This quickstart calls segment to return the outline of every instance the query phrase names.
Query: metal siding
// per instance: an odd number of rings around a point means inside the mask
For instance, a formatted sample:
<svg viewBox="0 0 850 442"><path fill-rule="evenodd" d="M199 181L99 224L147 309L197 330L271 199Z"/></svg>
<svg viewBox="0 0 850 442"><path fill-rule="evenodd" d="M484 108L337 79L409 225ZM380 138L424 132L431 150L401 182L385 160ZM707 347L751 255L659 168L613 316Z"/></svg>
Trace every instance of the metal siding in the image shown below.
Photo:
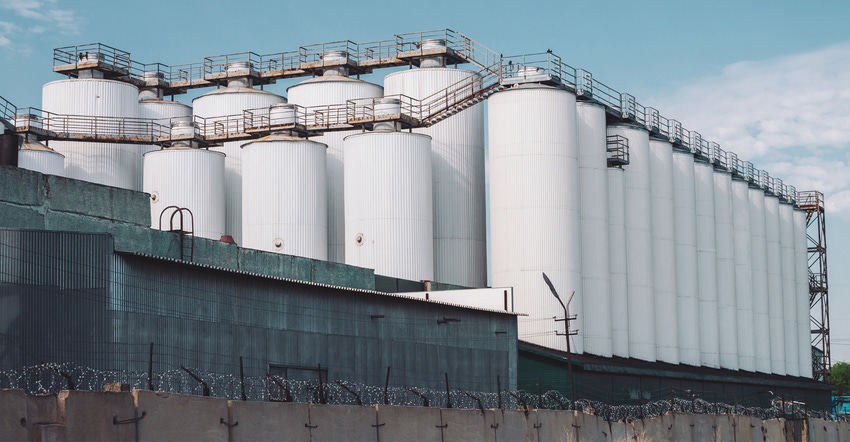
<svg viewBox="0 0 850 442"><path fill-rule="evenodd" d="M735 288L736 292L738 363L740 369L751 372L755 371L755 351L753 301L753 286L750 221L750 204L748 186L747 181L737 180L732 180L732 197L733 237L735 264Z"/></svg>
<svg viewBox="0 0 850 442"><path fill-rule="evenodd" d="M702 365L714 368L719 367L719 333L717 275L717 260L714 189L713 168L710 164L702 162L695 162L695 191L696 213L698 278L699 290L700 357Z"/></svg>
<svg viewBox="0 0 850 442"><path fill-rule="evenodd" d="M757 372L771 373L771 363L770 359L771 339L768 290L767 261L767 243L765 217L765 193L759 188L749 188L752 259L753 304L755 351L755 366Z"/></svg>
<svg viewBox="0 0 850 442"><path fill-rule="evenodd" d="M649 145L650 153L649 158L650 174L651 216L654 278L655 331L657 360L675 364L679 363L677 304L677 267L675 237L675 222L673 196L673 156L671 143L666 141L650 140Z"/></svg>
<svg viewBox="0 0 850 442"><path fill-rule="evenodd" d="M798 305L796 301L797 294L796 273L793 209L793 204L780 203L779 208L782 288L783 308L783 324L785 347L785 374L792 376L800 376L798 333L799 327L797 322L799 317L797 313Z"/></svg>
<svg viewBox="0 0 850 442"><path fill-rule="evenodd" d="M431 136L434 211L434 276L436 281L468 287L486 287L487 280L485 184L484 179L485 145L484 104L477 104L430 127L413 131ZM401 94L417 99L424 99L461 81L479 75L468 70L443 68L421 68L401 71L386 75L384 82L386 96Z"/></svg>
<svg viewBox="0 0 850 442"><path fill-rule="evenodd" d="M243 247L322 260L327 260L328 240L326 145L305 139L284 139L274 136L244 144L243 149L243 209ZM276 241L283 241L279 247Z"/></svg>
<svg viewBox="0 0 850 442"><path fill-rule="evenodd" d="M433 280L433 221L432 214L430 137L424 135L398 132L374 132L348 136L345 140L345 176L346 264L374 268L376 274L412 280ZM357 243L358 235L362 235L362 244Z"/></svg>
<svg viewBox="0 0 850 442"><path fill-rule="evenodd" d="M162 214L167 207L172 206L189 209L192 213L195 236L217 240L224 234L224 164L225 158L222 153L199 149L172 148L163 150L152 151L144 155L144 180L143 191L157 198L151 198L151 227L159 230L161 221L163 230L170 230L170 217L174 210ZM189 230L191 225L185 224L182 229ZM188 223L189 218L184 218L184 222Z"/></svg>
<svg viewBox="0 0 850 442"><path fill-rule="evenodd" d="M736 293L734 237L731 188L732 184L731 173L714 171L714 189L717 265L717 291L719 328L718 329L720 360L720 367L735 370L739 369Z"/></svg>
<svg viewBox="0 0 850 442"><path fill-rule="evenodd" d="M629 165L625 167L624 181L625 215L626 236L625 241L628 289L629 333L629 355L634 358L650 361L656 361L654 282L651 203L650 184L650 160L648 131L627 125L608 126L607 135L620 135L626 137L629 143Z"/></svg>
<svg viewBox="0 0 850 442"><path fill-rule="evenodd" d="M628 326L629 322L627 270L626 261L625 208L624 185L624 170L620 168L609 168L607 172L608 184L609 234L609 256L610 260L612 343L612 352L614 356L629 357L629 345Z"/></svg>
<svg viewBox="0 0 850 442"><path fill-rule="evenodd" d="M771 371L776 374L785 374L785 355L784 314L782 280L782 254L780 240L779 197L765 194L764 205L767 258L768 303L767 305L769 317Z"/></svg>
<svg viewBox="0 0 850 442"><path fill-rule="evenodd" d="M577 324L584 342L584 352L607 357L612 356L612 328L609 248L608 179L606 144L605 110L602 106L587 102L581 102L577 104L576 122L579 151L579 175L581 194L582 278L582 310L579 314L580 326Z"/></svg>
<svg viewBox="0 0 850 442"><path fill-rule="evenodd" d="M673 151L673 197L675 249L677 278L676 277L677 304L679 360L682 364L700 366L699 317L697 238L695 188L694 156L687 152Z"/></svg>
<svg viewBox="0 0 850 442"><path fill-rule="evenodd" d="M794 210L793 216L794 226L794 245L796 296L795 304L797 311L798 330L796 335L798 342L799 373L801 377L812 378L811 335L809 296L807 235L806 224L806 213L801 210Z"/></svg>
<svg viewBox="0 0 850 442"><path fill-rule="evenodd" d="M563 330L563 323L554 322L553 317L563 317L563 308L553 296L542 278L541 272L546 272L565 302L573 291L580 294L581 282L580 197L578 175L578 151L576 133L575 95L555 88L531 86L506 90L493 95L488 104L492 285L497 286L513 286L515 295L515 310L530 315L520 319L520 338L550 348L566 350L566 338L555 334L556 330ZM576 297L570 307L572 312L581 312L580 298ZM573 338L573 351L582 352L581 341Z"/></svg>
<svg viewBox="0 0 850 442"><path fill-rule="evenodd" d="M18 167L50 175L64 176L64 156L58 152L47 150L37 150L21 149L18 153Z"/></svg>
<svg viewBox="0 0 850 442"><path fill-rule="evenodd" d="M155 100L147 100L143 101L139 101L139 117L158 121L153 122L167 126L177 119L185 119L185 121L192 121L192 108L180 102L173 101ZM144 171L143 167L144 159L144 155L148 152L162 149L156 145L143 145L138 147L140 156L139 169L139 179L143 181ZM138 189L143 189L143 182L140 181Z"/></svg>

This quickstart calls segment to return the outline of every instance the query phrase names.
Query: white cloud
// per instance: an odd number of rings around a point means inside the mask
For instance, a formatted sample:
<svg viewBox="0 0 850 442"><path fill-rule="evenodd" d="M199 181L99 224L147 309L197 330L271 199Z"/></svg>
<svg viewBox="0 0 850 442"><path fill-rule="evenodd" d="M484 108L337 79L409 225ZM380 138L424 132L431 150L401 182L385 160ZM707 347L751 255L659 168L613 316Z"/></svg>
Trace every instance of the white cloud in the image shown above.
<svg viewBox="0 0 850 442"><path fill-rule="evenodd" d="M75 34L79 32L81 24L81 20L73 10L58 8L58 0L0 0L0 9L11 11L20 18L16 20L21 26L6 22L0 22L0 46L18 52L28 52L28 47L25 43L27 35L43 34L46 27L63 34Z"/></svg>

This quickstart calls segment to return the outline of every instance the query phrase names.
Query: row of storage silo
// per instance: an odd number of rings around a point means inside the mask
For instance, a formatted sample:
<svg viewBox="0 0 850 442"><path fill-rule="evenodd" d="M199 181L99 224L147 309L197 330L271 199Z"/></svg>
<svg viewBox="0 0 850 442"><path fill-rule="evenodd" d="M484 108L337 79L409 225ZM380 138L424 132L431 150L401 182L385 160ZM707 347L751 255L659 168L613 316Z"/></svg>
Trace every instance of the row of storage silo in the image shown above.
<svg viewBox="0 0 850 442"><path fill-rule="evenodd" d="M703 142L695 132L689 143L675 143L636 123L606 122L606 109L593 102L577 101L575 94L561 88L530 82L494 94L489 100L489 136L492 285L514 287L516 310L530 315L519 319L520 338L546 347L567 350L563 322L554 321L565 313L541 277L545 271L563 297L575 291L569 313L578 315L570 328L580 330L570 343L572 352L718 368L811 377L805 213L794 208L792 197L757 180L753 184L718 160L720 147ZM628 140L629 165L608 167L606 147L609 137Z"/></svg>

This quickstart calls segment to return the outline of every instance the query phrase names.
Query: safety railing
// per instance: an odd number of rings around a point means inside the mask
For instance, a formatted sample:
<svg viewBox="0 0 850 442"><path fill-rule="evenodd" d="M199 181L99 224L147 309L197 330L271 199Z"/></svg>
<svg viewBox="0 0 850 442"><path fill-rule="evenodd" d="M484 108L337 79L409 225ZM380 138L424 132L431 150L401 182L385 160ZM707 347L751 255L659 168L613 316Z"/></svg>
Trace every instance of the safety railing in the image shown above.
<svg viewBox="0 0 850 442"><path fill-rule="evenodd" d="M796 197L797 203L800 208L804 210L818 211L823 212L825 207L824 202L824 196L822 192L816 191L798 191Z"/></svg>
<svg viewBox="0 0 850 442"><path fill-rule="evenodd" d="M261 65L261 55L251 52L238 53L207 57L204 58L204 71L205 79L210 80L237 76L242 77L247 76L258 75L255 67Z"/></svg>
<svg viewBox="0 0 850 442"><path fill-rule="evenodd" d="M715 142L711 142L710 146L713 156L713 160L712 162L715 167L723 171L733 171L729 166L728 152L722 149L719 144Z"/></svg>
<svg viewBox="0 0 850 442"><path fill-rule="evenodd" d="M189 87L197 85L209 85L209 82L205 80L205 67L204 63L187 64L171 66L167 66L162 68L165 74L165 79L170 85L175 86L179 85Z"/></svg>
<svg viewBox="0 0 850 442"><path fill-rule="evenodd" d="M607 162L609 167L615 167L629 164L629 147L628 138L621 135L608 135L606 141Z"/></svg>
<svg viewBox="0 0 850 442"><path fill-rule="evenodd" d="M333 65L346 64L350 63L357 64L360 56L358 45L351 41L347 40L343 41L329 42L298 47L299 61L302 65L309 64L316 64L323 66L329 63Z"/></svg>
<svg viewBox="0 0 850 442"><path fill-rule="evenodd" d="M151 144L170 133L170 128L165 121L140 118L95 116L66 115L51 113L35 108L21 108L15 116L14 123L17 133L41 135L52 139L76 141L97 141L140 144Z"/></svg>
<svg viewBox="0 0 850 442"><path fill-rule="evenodd" d="M69 65L84 68L91 65L98 65L108 67L115 69L123 69L129 71L131 63L130 53L99 43L91 43L82 45L70 46L54 49L53 62L54 68Z"/></svg>
<svg viewBox="0 0 850 442"><path fill-rule="evenodd" d="M469 106L485 99L501 86L500 61L482 70L475 75L464 78L442 91L437 92L420 100L418 114L415 114L419 121L429 124L440 118L460 111Z"/></svg>
<svg viewBox="0 0 850 442"><path fill-rule="evenodd" d="M528 54L502 57L501 67L501 80L503 84L511 84L525 82L538 82L552 84L562 84L563 72L562 68L563 64L560 58L550 52Z"/></svg>
<svg viewBox="0 0 850 442"><path fill-rule="evenodd" d="M15 116L18 112L17 107L7 100L0 95L0 121L7 129L13 130L15 127L13 123Z"/></svg>

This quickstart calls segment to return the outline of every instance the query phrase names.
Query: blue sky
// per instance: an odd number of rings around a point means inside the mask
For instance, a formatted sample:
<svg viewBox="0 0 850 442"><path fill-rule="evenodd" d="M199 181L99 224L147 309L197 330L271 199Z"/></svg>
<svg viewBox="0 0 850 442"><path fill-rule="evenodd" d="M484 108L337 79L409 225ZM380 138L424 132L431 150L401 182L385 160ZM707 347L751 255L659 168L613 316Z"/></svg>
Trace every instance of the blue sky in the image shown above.
<svg viewBox="0 0 850 442"><path fill-rule="evenodd" d="M591 71L595 78L676 120L798 189L826 192L833 361L850 361L850 254L850 104L850 2L836 0L811 2L789 1L511 1L345 2L333 0L302 2L256 0L248 2L214 0L186 1L0 0L0 95L20 107L41 107L41 85L61 77L51 71L53 48L99 42L130 52L135 61L173 65L202 61L204 56L250 51L263 54L295 50L298 46L341 40L364 42L390 39L399 33L448 28L463 33L505 56L551 50L571 66ZM290 82L281 82L266 89L283 95ZM365 79L379 83L386 70ZM192 94L177 99L188 102Z"/></svg>

